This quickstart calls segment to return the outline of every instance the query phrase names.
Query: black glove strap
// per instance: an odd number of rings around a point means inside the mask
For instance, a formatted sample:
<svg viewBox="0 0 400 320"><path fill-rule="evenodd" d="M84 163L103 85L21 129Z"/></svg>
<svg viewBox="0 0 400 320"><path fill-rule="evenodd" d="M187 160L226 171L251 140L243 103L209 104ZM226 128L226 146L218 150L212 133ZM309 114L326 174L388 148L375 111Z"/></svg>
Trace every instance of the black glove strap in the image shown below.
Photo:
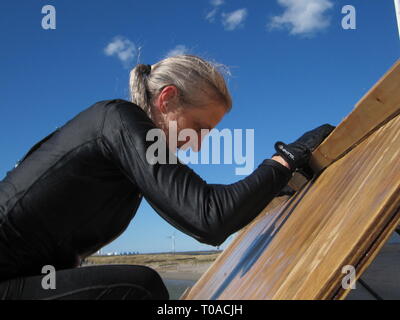
<svg viewBox="0 0 400 320"><path fill-rule="evenodd" d="M274 147L277 152L273 156L279 155L280 156L285 159L288 163L292 172L295 171L296 167L296 159L294 154L288 149L286 144L280 141L279 141L275 143Z"/></svg>

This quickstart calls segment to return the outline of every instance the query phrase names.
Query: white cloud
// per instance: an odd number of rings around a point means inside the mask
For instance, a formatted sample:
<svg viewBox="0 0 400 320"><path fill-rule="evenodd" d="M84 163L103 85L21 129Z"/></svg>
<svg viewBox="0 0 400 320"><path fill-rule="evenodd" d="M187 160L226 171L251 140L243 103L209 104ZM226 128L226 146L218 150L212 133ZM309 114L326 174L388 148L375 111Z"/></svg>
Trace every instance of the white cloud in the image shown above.
<svg viewBox="0 0 400 320"><path fill-rule="evenodd" d="M210 22L211 23L215 21L215 18L219 10L219 7L224 4L224 0L211 0L210 2L211 4L214 8L206 14L206 20Z"/></svg>
<svg viewBox="0 0 400 320"><path fill-rule="evenodd" d="M189 49L184 45L177 45L177 46L168 52L166 56L169 57L184 54L188 53Z"/></svg>
<svg viewBox="0 0 400 320"><path fill-rule="evenodd" d="M285 8L285 9L282 15L272 17L268 25L269 29L283 28L287 28L292 35L310 35L327 27L330 25L329 17L326 16L326 12L334 6L331 0L278 0L278 3Z"/></svg>
<svg viewBox="0 0 400 320"><path fill-rule="evenodd" d="M239 9L230 13L222 13L222 17L223 21L222 22L225 29L229 31L234 30L242 25L244 21L247 17L247 9L243 8L244 9Z"/></svg>
<svg viewBox="0 0 400 320"><path fill-rule="evenodd" d="M212 0L210 1L212 5L218 7L216 6L220 6L224 4L224 0Z"/></svg>
<svg viewBox="0 0 400 320"><path fill-rule="evenodd" d="M206 18L207 21L211 22L211 23L215 21L215 17L218 11L218 8L214 8L214 9L207 13Z"/></svg>
<svg viewBox="0 0 400 320"><path fill-rule="evenodd" d="M133 42L126 38L121 36L117 36L109 43L108 43L104 50L105 55L110 56L115 56L122 62L124 67L128 68L133 60L136 54L136 47Z"/></svg>

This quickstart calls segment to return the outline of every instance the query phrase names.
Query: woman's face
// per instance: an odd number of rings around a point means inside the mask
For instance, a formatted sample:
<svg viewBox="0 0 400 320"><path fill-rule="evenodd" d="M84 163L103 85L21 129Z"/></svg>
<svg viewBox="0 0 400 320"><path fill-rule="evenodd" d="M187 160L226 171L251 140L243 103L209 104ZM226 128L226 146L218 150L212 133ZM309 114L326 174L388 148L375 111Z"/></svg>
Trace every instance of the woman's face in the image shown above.
<svg viewBox="0 0 400 320"><path fill-rule="evenodd" d="M178 105L177 101L177 89L173 85L162 89L168 92L161 92L155 103L157 114L155 114L155 119L159 127L163 129L169 143L171 138L176 144L177 148L184 150L191 147L193 151L199 151L201 148L202 141L206 134L218 124L222 119L226 112L225 106L216 102L211 102L201 107L183 107ZM191 132L183 129L189 129L194 130Z"/></svg>
<svg viewBox="0 0 400 320"><path fill-rule="evenodd" d="M183 150L191 147L193 151L200 151L203 139L222 119L225 114L226 110L224 106L217 103L211 103L203 107L196 107L181 109L181 112L177 113L177 132L178 138L177 147ZM191 129L195 132L190 133L186 133L183 129ZM182 137L178 137L180 133Z"/></svg>

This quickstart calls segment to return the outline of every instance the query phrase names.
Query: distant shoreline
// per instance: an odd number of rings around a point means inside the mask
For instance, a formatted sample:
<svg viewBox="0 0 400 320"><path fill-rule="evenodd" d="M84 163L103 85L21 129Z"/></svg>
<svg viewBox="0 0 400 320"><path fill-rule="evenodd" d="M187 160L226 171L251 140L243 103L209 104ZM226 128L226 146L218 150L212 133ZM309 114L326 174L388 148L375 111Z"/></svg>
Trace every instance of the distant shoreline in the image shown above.
<svg viewBox="0 0 400 320"><path fill-rule="evenodd" d="M83 266L99 265L120 264L142 265L147 266L157 271L162 278L172 280L186 280L197 281L207 270L220 254L220 251L200 251L198 252L192 251L183 253L181 252L173 254L169 253L146 254L124 255L117 255L101 256L97 255L86 258Z"/></svg>

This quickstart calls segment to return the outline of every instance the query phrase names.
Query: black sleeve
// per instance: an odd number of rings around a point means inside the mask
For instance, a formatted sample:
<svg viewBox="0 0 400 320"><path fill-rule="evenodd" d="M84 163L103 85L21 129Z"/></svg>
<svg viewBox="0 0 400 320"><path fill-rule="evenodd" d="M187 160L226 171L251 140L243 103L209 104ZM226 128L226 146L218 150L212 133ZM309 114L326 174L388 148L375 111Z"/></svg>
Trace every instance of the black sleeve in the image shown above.
<svg viewBox="0 0 400 320"><path fill-rule="evenodd" d="M141 190L144 197L161 217L180 230L201 242L213 245L219 245L230 235L243 227L253 220L261 211L279 192L287 183L291 177L291 172L288 168L273 160L264 160L252 174L237 182L229 185L215 184L208 184L188 166L179 162L173 153L167 150L168 158L177 160L175 164L171 163L163 164L158 163L150 164L146 159L146 150L155 141L146 141L146 133L155 126L142 109L131 103L126 102L117 104L114 111L110 110L106 118L103 131L103 148L107 156L111 158L127 177Z"/></svg>

